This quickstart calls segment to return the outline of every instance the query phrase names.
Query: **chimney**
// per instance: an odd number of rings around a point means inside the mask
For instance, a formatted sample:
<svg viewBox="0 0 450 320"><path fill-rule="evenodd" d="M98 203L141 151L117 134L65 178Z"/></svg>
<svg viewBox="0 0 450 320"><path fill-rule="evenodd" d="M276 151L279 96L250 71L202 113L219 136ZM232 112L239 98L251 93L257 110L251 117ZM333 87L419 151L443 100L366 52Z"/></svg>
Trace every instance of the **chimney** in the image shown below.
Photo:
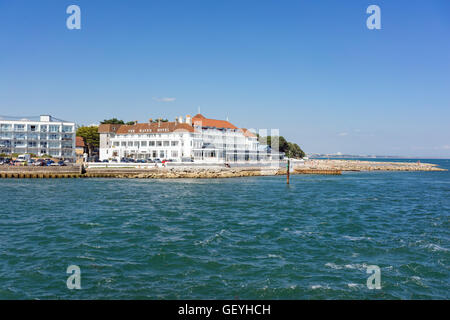
<svg viewBox="0 0 450 320"><path fill-rule="evenodd" d="M152 123L153 121L153 119L151 117L149 120L149 123Z"/></svg>
<svg viewBox="0 0 450 320"><path fill-rule="evenodd" d="M190 125L192 125L192 119L190 115L186 115L186 123Z"/></svg>
<svg viewBox="0 0 450 320"><path fill-rule="evenodd" d="M179 123L183 123L183 119L181 115L179 118Z"/></svg>
<svg viewBox="0 0 450 320"><path fill-rule="evenodd" d="M139 123L137 122L139 121L135 120L135 124Z"/></svg>
<svg viewBox="0 0 450 320"><path fill-rule="evenodd" d="M161 118L159 118L158 121L158 127L160 127L161 123Z"/></svg>
<svg viewBox="0 0 450 320"><path fill-rule="evenodd" d="M175 124L179 123L178 122L178 117L175 117Z"/></svg>

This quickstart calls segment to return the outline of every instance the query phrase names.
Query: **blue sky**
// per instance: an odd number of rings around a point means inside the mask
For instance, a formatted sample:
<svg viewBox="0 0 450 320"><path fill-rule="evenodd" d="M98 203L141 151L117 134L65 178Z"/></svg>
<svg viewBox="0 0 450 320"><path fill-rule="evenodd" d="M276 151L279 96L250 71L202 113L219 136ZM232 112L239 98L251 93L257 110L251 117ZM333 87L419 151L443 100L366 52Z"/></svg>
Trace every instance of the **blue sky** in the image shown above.
<svg viewBox="0 0 450 320"><path fill-rule="evenodd" d="M113 117L129 120L145 121L149 118L163 117L174 119L177 115L196 114L199 106L206 117L227 118L237 126L251 128L279 128L282 135L298 144L307 152L398 155L428 157L450 157L450 1L378 1L328 1L324 0L296 1L237 0L131 1L0 0L0 115L21 116L48 114L82 124L89 124ZM66 9L71 3L81 7L81 30L67 30L66 25ZM366 29L366 8L372 4L380 5L382 30Z"/></svg>

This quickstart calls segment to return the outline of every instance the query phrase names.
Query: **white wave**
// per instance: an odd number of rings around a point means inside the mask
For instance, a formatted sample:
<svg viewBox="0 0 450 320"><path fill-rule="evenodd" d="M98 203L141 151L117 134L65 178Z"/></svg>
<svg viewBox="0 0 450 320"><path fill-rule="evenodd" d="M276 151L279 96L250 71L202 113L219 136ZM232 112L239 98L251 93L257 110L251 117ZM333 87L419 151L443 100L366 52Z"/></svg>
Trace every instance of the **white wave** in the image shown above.
<svg viewBox="0 0 450 320"><path fill-rule="evenodd" d="M369 237L357 237L345 235L345 236L342 237L344 238L351 241L356 241L367 240L371 240L371 238Z"/></svg>
<svg viewBox="0 0 450 320"><path fill-rule="evenodd" d="M326 285L327 286L317 285L311 285L311 289L313 290L320 289L326 289L326 290L330 289L330 287Z"/></svg>
<svg viewBox="0 0 450 320"><path fill-rule="evenodd" d="M426 245L425 247L432 250L433 251L442 251L446 252L450 250L448 249L435 244L428 244L430 245Z"/></svg>
<svg viewBox="0 0 450 320"><path fill-rule="evenodd" d="M333 269L342 269L344 268L340 266L335 264L336 263L327 263L324 265Z"/></svg>

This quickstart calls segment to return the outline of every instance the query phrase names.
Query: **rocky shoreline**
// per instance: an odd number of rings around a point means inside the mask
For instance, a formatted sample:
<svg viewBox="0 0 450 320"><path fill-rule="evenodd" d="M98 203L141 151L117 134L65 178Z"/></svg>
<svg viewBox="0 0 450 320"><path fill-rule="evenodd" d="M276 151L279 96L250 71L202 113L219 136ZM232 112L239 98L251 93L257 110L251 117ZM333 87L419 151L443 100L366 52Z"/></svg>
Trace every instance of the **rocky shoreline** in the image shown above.
<svg viewBox="0 0 450 320"><path fill-rule="evenodd" d="M286 175L286 166L281 163L279 168L263 167L254 166L225 168L220 166L208 168L183 166L170 168L157 168L153 167L145 168L88 168L85 174L81 174L79 166L57 167L24 167L0 166L0 178L115 178L160 179L193 178L224 178L258 176L265 176ZM339 175L343 172L348 171L447 171L434 164L426 163L396 162L383 162L348 160L309 160L304 163L294 162L291 174L312 174Z"/></svg>
<svg viewBox="0 0 450 320"><path fill-rule="evenodd" d="M436 164L416 162L391 162L350 160L307 160L304 165L297 166L297 169L304 168L320 170L327 169L332 169L344 171L448 171L445 169L439 168Z"/></svg>

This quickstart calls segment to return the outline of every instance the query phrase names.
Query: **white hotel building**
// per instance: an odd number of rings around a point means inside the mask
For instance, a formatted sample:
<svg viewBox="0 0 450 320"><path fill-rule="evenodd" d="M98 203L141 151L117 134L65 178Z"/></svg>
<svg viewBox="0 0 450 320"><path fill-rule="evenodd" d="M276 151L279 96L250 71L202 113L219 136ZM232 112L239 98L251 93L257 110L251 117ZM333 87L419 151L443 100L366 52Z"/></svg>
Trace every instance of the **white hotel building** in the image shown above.
<svg viewBox="0 0 450 320"><path fill-rule="evenodd" d="M21 119L19 120L9 120L0 118L0 153L11 154L15 153L20 154L30 153L39 156L47 154L53 157L75 161L75 139L76 132L75 123L59 120L47 115L41 115L38 120Z"/></svg>
<svg viewBox="0 0 450 320"><path fill-rule="evenodd" d="M128 158L141 159L169 159L180 162L190 158L196 162L223 162L254 161L270 159L271 154L267 152L267 148L261 148L256 135L246 129L237 127L225 120L207 119L202 114L198 114L192 118L188 115L183 122L182 116L178 118L173 122L150 121L146 123L137 123L133 125L103 124L99 125L100 141L100 160ZM283 156L279 152L272 155Z"/></svg>

